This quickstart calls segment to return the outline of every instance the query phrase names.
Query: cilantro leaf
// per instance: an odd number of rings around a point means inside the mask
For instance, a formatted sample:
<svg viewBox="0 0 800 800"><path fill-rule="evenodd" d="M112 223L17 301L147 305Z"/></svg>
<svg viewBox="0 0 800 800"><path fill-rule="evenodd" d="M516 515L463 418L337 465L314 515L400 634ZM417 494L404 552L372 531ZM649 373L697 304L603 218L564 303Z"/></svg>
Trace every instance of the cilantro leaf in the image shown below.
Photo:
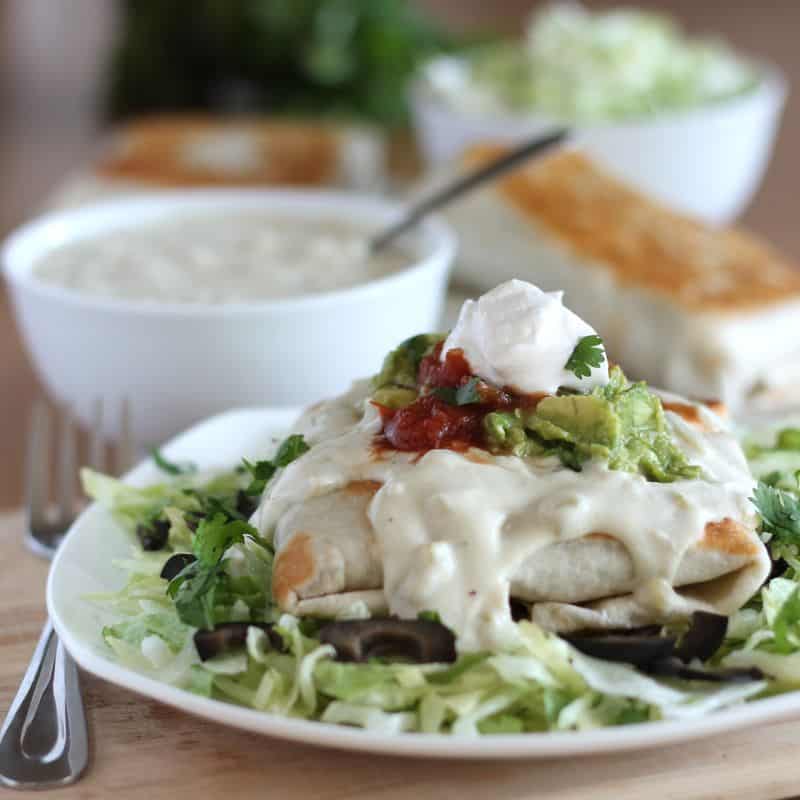
<svg viewBox="0 0 800 800"><path fill-rule="evenodd" d="M751 499L762 520L762 530L765 540L769 542L773 558L781 558L781 551L788 549L795 553L800 546L800 498L789 492L769 485L760 480Z"/></svg>
<svg viewBox="0 0 800 800"><path fill-rule="evenodd" d="M197 517L196 522L203 517L212 517L218 514L222 514L228 520L246 520L246 516L238 511L235 505L235 498L229 497L222 495L211 494L191 488L187 488L183 490L183 494L195 498L199 507L195 515Z"/></svg>
<svg viewBox="0 0 800 800"><path fill-rule="evenodd" d="M437 387L430 393L444 402L450 405L456 405L456 389L452 387Z"/></svg>
<svg viewBox="0 0 800 800"><path fill-rule="evenodd" d="M163 456L158 448L151 448L151 456L159 469L168 474L176 476L183 474L189 474L197 471L196 463L188 462L178 463L169 461Z"/></svg>
<svg viewBox="0 0 800 800"><path fill-rule="evenodd" d="M283 441L278 450L274 460L275 467L284 467L309 450L309 446L305 441L303 435L295 434L289 436Z"/></svg>
<svg viewBox="0 0 800 800"><path fill-rule="evenodd" d="M241 520L229 520L222 514L216 514L212 517L203 519L196 530L193 541L193 551L200 564L209 567L216 565L221 559L225 551L232 545L243 541L245 534L258 538L258 533L254 527Z"/></svg>
<svg viewBox="0 0 800 800"><path fill-rule="evenodd" d="M243 465L251 476L251 481L245 489L245 493L249 496L256 496L262 493L266 485L272 477L277 469L274 463L268 460L259 460L254 464L243 458Z"/></svg>
<svg viewBox="0 0 800 800"><path fill-rule="evenodd" d="M458 387L456 391L455 398L456 405L462 406L470 404L479 403L481 399L478 389L482 381L477 377L473 375L468 382Z"/></svg>
<svg viewBox="0 0 800 800"><path fill-rule="evenodd" d="M431 393L441 400L451 405L462 406L481 402L481 397L479 391L479 387L482 383L481 379L476 376L472 376L467 382L456 388L452 387L436 387Z"/></svg>
<svg viewBox="0 0 800 800"><path fill-rule="evenodd" d="M605 359L602 339L596 334L581 337L565 365L565 370L572 372L578 379L590 376L591 368L600 366Z"/></svg>
<svg viewBox="0 0 800 800"><path fill-rule="evenodd" d="M308 451L310 447L305 441L303 435L293 434L286 438L279 447L275 457L272 461L268 460L259 460L254 464L243 458L243 466L251 475L251 481L244 491L249 496L260 495L278 468L286 466Z"/></svg>
<svg viewBox="0 0 800 800"><path fill-rule="evenodd" d="M176 611L180 620L185 624L204 629L212 629L216 621L214 617L215 597L222 575L219 563L210 567L196 561L188 566L170 582L167 592L174 600Z"/></svg>

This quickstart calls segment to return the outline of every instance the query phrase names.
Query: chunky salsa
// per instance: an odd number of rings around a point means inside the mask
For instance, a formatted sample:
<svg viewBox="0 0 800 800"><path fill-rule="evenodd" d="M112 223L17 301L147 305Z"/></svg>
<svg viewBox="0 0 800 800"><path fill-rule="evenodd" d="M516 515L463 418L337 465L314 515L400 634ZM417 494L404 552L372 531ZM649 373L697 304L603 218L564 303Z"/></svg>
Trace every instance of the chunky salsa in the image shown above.
<svg viewBox="0 0 800 800"><path fill-rule="evenodd" d="M440 358L444 342L438 342L430 353L421 359L417 374L418 399L401 409L394 409L375 403L380 410L384 425L381 444L398 450L419 451L442 448L458 450L486 446L486 436L483 421L485 416L492 411L534 407L545 395L520 395L507 388L493 386L473 375L469 363L460 349L449 350L445 358Z"/></svg>

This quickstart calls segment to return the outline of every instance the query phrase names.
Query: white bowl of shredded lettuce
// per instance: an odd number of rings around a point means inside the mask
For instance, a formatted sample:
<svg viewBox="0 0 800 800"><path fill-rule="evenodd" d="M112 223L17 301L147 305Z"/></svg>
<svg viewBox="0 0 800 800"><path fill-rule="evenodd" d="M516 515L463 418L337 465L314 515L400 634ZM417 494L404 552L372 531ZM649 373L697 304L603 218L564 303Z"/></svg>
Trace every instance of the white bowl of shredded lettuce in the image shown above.
<svg viewBox="0 0 800 800"><path fill-rule="evenodd" d="M458 157L465 147L481 141L514 141L561 122L576 130L576 143L613 172L677 209L717 222L728 222L741 212L757 188L768 161L786 95L785 79L775 68L741 56L720 40L688 38L669 17L629 8L594 14L575 4L553 4L532 18L523 41L496 43L460 56L435 59L426 66L412 91L414 122L426 159L435 166Z"/></svg>

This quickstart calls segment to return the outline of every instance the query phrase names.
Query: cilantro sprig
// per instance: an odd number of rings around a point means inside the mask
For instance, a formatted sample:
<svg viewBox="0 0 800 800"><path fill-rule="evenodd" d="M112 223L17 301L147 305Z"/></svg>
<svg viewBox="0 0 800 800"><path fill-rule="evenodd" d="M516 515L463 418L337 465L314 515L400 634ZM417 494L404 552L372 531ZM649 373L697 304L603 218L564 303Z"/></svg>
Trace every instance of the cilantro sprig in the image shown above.
<svg viewBox="0 0 800 800"><path fill-rule="evenodd" d="M572 372L579 379L589 377L591 373L591 369L601 366L605 359L602 338L595 334L582 337L578 342L565 365L565 370Z"/></svg>
<svg viewBox="0 0 800 800"><path fill-rule="evenodd" d="M252 463L243 458L243 464L245 468L251 475L251 482L244 490L247 495L252 496L260 495L278 468L285 467L310 449L303 436L298 434L293 434L286 438L281 444L273 460L262 460Z"/></svg>
<svg viewBox="0 0 800 800"><path fill-rule="evenodd" d="M197 465L192 462L171 462L162 454L158 448L152 448L151 455L157 467L162 471L170 475L176 476L186 474L190 474L197 471Z"/></svg>
<svg viewBox="0 0 800 800"><path fill-rule="evenodd" d="M787 554L796 556L800 550L800 497L788 491L769 485L763 481L759 481L754 491L754 495L751 500L761 518L762 538L769 543L773 558L778 559Z"/></svg>

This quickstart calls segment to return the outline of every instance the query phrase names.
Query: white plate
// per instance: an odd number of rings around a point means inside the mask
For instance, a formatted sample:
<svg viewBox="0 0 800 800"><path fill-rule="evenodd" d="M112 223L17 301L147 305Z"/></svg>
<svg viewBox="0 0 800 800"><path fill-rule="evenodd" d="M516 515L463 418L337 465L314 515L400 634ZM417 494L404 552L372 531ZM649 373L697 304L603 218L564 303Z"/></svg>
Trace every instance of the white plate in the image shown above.
<svg viewBox="0 0 800 800"><path fill-rule="evenodd" d="M80 666L101 678L190 713L232 726L275 737L344 749L439 758L544 758L642 749L679 742L800 715L800 691L711 714L699 720L647 723L592 731L499 735L471 739L425 734L378 735L356 729L277 716L202 697L152 679L114 662L101 637L102 611L83 600L88 593L118 590L125 582L125 573L111 566L111 560L128 555L131 541L104 510L94 505L78 518L53 562L47 589L47 606L59 636ZM174 460L191 460L202 466L229 466L264 453L271 440L280 437L294 419L294 411L240 410L214 417L175 439L165 449L165 455ZM127 478L140 486L164 478L149 461L134 469Z"/></svg>

